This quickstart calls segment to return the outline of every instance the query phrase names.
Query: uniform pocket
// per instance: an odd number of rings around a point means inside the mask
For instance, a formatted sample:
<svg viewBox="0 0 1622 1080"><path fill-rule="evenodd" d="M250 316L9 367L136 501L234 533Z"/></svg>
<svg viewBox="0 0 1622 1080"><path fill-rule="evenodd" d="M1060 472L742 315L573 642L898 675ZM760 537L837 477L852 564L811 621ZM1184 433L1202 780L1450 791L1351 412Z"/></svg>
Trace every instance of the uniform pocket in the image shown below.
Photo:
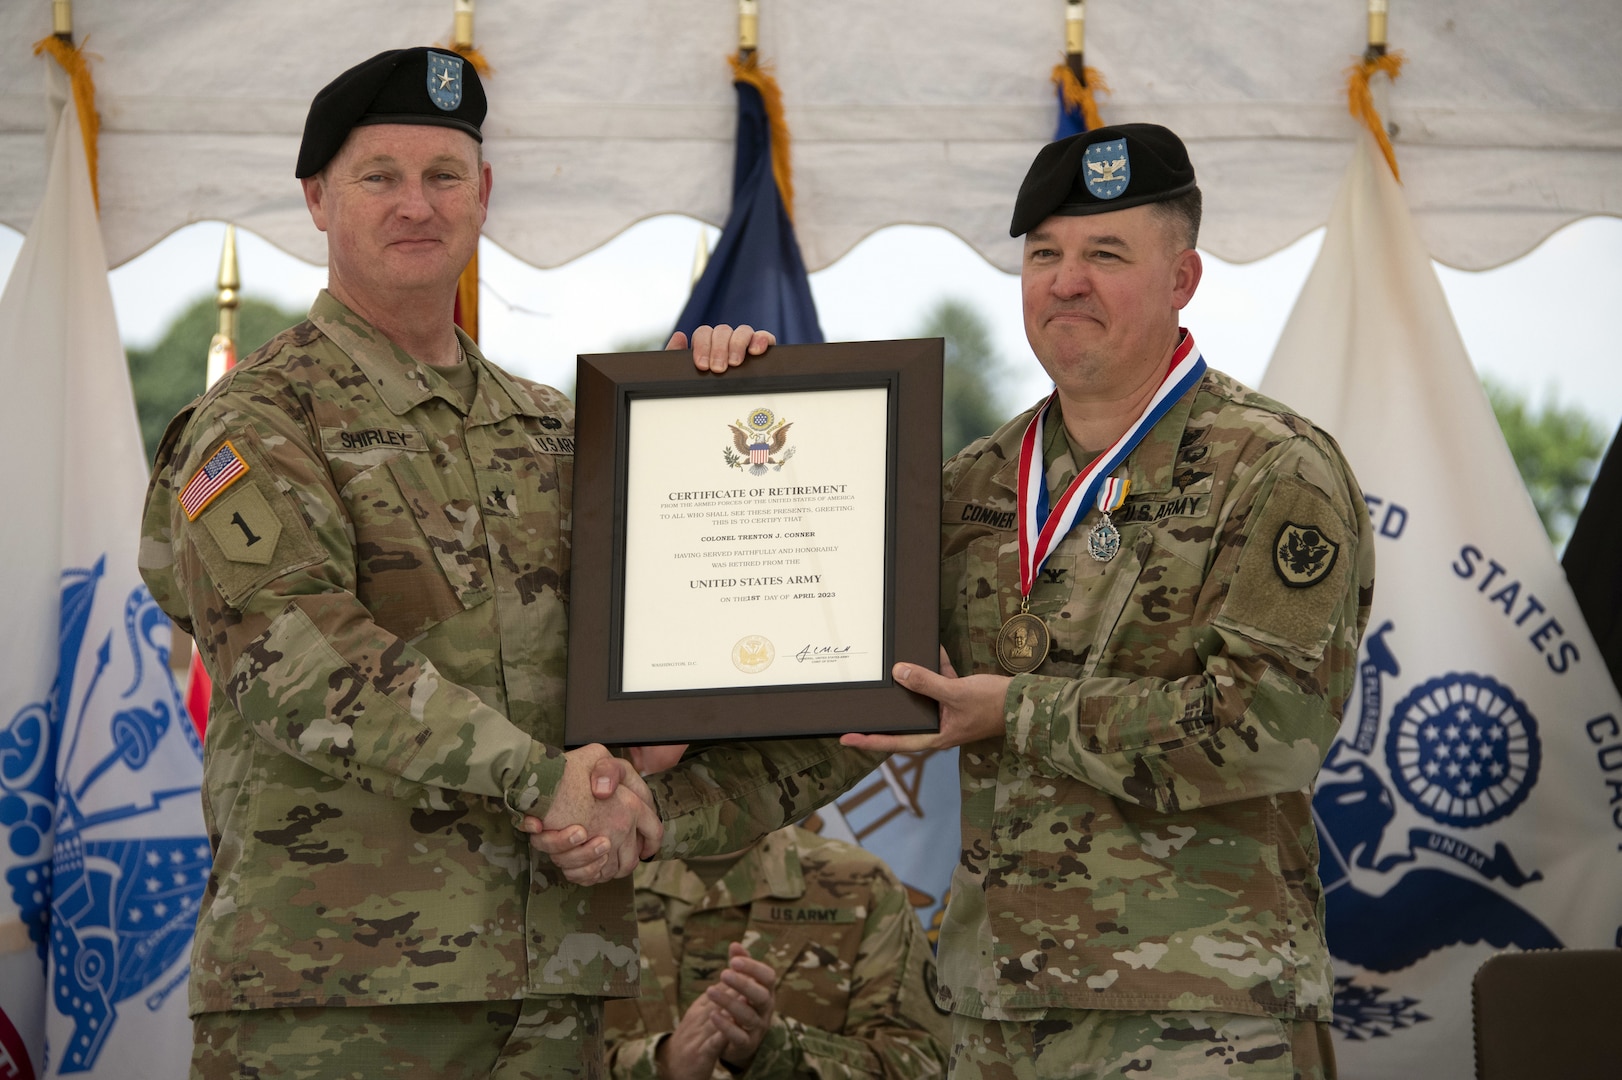
<svg viewBox="0 0 1622 1080"><path fill-rule="evenodd" d="M378 624L397 636L409 640L467 608L489 597L487 557L477 511L467 499L447 506L420 477L403 452L392 456L354 475L340 492L353 524L358 596Z"/></svg>

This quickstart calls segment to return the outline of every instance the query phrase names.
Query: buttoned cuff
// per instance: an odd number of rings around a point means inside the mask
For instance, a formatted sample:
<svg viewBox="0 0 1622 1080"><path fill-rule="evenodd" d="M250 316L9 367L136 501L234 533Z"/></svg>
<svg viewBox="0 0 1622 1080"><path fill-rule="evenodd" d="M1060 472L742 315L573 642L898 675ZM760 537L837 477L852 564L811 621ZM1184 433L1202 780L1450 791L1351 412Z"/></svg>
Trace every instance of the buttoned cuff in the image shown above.
<svg viewBox="0 0 1622 1080"><path fill-rule="evenodd" d="M742 1070L733 1069L723 1059L722 1063L730 1075L749 1080L767 1080L771 1078L794 1075L798 1073L796 1048L787 1023L781 1014L774 1012L771 1022L748 1067Z"/></svg>
<svg viewBox="0 0 1622 1080"><path fill-rule="evenodd" d="M1051 747L1054 715L1066 681L1022 673L1011 678L1004 700L1005 744L1020 756L1042 759L1048 758Z"/></svg>
<svg viewBox="0 0 1622 1080"><path fill-rule="evenodd" d="M516 822L526 816L543 817L547 811L563 778L566 762L561 751L535 739L523 765L510 780L505 789L504 801Z"/></svg>

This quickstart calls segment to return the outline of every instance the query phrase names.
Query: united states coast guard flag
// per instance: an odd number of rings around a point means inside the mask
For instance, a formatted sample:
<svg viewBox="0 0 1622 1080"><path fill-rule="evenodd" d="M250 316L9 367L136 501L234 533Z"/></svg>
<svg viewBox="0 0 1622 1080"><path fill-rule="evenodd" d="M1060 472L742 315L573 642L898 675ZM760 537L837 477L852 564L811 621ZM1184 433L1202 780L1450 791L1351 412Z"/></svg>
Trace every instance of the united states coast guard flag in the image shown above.
<svg viewBox="0 0 1622 1080"><path fill-rule="evenodd" d="M45 196L0 300L0 358L7 393L0 397L0 443L7 466L0 586L6 607L0 637L0 1078L76 1077L169 1080L187 1075L191 1042L185 987L195 918L211 860L200 811L201 750L168 666L169 626L137 576L137 551L146 469L108 285L105 258L74 106L59 112Z"/></svg>
<svg viewBox="0 0 1622 1080"><path fill-rule="evenodd" d="M1616 946L1622 907L1622 706L1514 466L1393 175L1364 133L1330 219L1323 249L1282 336L1261 388L1324 426L1339 439L1362 487L1377 537L1376 587L1358 684L1315 793L1329 944L1337 965L1334 1022L1342 1074L1349 1077L1448 1077L1472 1075L1471 977L1498 950Z"/></svg>

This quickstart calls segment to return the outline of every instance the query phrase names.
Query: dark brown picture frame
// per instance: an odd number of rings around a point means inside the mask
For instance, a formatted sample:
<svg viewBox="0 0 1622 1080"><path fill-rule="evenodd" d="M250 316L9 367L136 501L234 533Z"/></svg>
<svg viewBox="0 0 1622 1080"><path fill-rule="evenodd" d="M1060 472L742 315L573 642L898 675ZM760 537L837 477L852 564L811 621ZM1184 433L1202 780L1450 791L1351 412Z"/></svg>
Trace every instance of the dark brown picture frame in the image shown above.
<svg viewBox="0 0 1622 1080"><path fill-rule="evenodd" d="M722 376L696 371L687 352L581 355L578 360L568 679L565 742L571 747L593 742L627 745L876 732L937 731L937 703L901 688L889 674L893 663L907 661L938 672L939 548L943 340L937 338L775 347ZM675 398L877 388L888 389L885 543L873 558L884 560L883 676L876 681L626 693L619 686L625 620L637 617L674 619L675 612L624 612L625 503L630 404L639 397Z"/></svg>

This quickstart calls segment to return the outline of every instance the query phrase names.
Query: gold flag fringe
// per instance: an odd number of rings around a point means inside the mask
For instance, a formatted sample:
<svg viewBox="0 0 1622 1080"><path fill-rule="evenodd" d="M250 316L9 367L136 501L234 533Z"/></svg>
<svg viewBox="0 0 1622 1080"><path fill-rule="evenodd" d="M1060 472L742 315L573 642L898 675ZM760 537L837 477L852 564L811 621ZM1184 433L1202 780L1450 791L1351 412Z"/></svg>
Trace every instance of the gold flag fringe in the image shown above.
<svg viewBox="0 0 1622 1080"><path fill-rule="evenodd" d="M729 58L735 82L743 82L755 87L762 94L770 131L773 173L786 214L792 223L794 194L790 156L790 135L784 117L781 91L770 71L759 64L757 56L751 53L745 60L735 54Z"/></svg>
<svg viewBox="0 0 1622 1080"><path fill-rule="evenodd" d="M476 250L458 279L455 303L456 309L457 323L474 342L479 341L479 302L478 298L479 272L479 257Z"/></svg>
<svg viewBox="0 0 1622 1080"><path fill-rule="evenodd" d="M472 65L481 77L487 78L493 73L493 69L486 58L479 49L471 45L463 47L454 45L445 46L460 55Z"/></svg>
<svg viewBox="0 0 1622 1080"><path fill-rule="evenodd" d="M75 46L53 35L36 42L33 49L34 55L49 53L68 74L84 143L93 198L99 214L98 140L99 134L99 117L95 108L95 88L89 68L89 58L82 47Z"/></svg>
<svg viewBox="0 0 1622 1080"><path fill-rule="evenodd" d="M1080 109L1088 131L1104 126L1095 101L1095 94L1110 94L1110 88L1099 71L1091 66L1084 66L1085 84L1078 79L1067 63L1061 62L1054 67L1051 80L1062 92L1065 105L1070 109Z"/></svg>
<svg viewBox="0 0 1622 1080"><path fill-rule="evenodd" d="M1349 114L1365 124L1376 140L1395 178L1400 182L1400 173L1386 128L1374 105L1370 82L1375 73L1383 73L1393 81L1399 77L1405 58L1401 52L1389 52L1373 58L1365 56L1346 71Z"/></svg>

